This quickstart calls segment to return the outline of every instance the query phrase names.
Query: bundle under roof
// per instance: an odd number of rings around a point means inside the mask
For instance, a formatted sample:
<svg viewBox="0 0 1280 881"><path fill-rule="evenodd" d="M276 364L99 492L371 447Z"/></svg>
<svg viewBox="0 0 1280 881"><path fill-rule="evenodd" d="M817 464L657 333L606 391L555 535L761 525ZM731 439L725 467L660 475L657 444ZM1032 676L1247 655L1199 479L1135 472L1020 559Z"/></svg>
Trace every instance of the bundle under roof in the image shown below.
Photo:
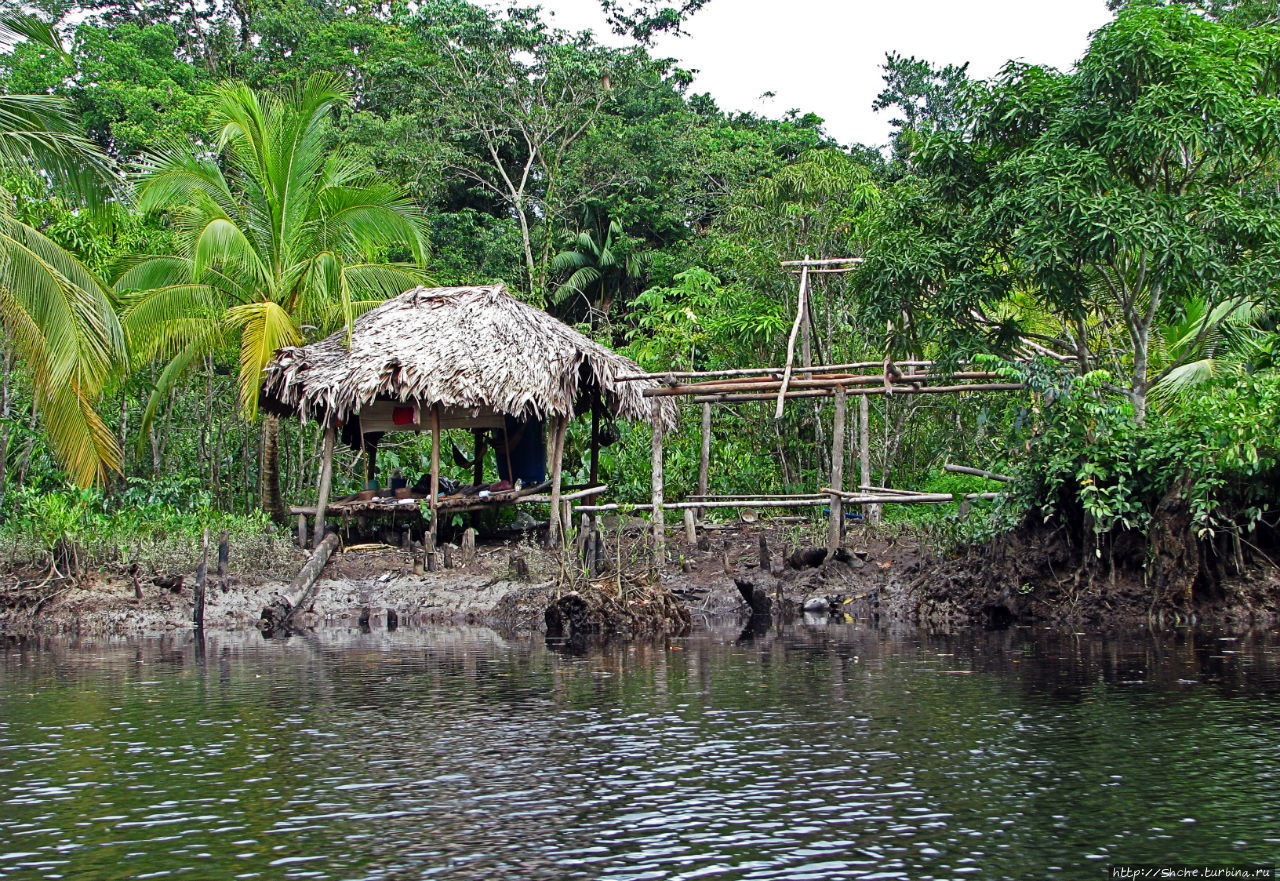
<svg viewBox="0 0 1280 881"><path fill-rule="evenodd" d="M606 409L617 417L660 423L667 430L675 428L677 407L669 398L644 398L643 389L658 385L652 380L617 381L643 372L634 361L617 354L538 309L515 299L501 285L412 289L354 320L349 347L344 330L307 346L282 348L265 368L261 404L270 413L345 420L375 401L415 402L427 407L491 410L516 416L573 417L578 400L595 386Z"/></svg>

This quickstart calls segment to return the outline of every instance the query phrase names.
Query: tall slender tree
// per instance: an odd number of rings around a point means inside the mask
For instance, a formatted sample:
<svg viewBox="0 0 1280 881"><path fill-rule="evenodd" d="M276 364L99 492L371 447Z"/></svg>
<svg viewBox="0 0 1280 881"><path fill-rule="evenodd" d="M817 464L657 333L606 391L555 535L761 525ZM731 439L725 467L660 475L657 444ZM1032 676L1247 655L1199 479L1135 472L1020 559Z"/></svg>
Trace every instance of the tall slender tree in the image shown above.
<svg viewBox="0 0 1280 881"><path fill-rule="evenodd" d="M147 420L184 370L204 356L238 344L240 399L246 418L256 417L262 370L278 348L302 342L304 325L326 328L349 325L359 312L424 280L427 239L422 216L397 187L378 177L366 162L331 148L330 115L350 97L332 77L314 75L299 89L276 96L259 95L242 83L226 83L214 89L209 148L180 143L148 156L136 180L139 208L167 215L178 234L179 253L141 256L122 266L115 283L127 302L123 321L138 360L166 360L147 411ZM279 489L278 419L268 415L263 419L260 503L264 511L279 519L285 515ZM409 259L395 262L387 255L400 249Z"/></svg>

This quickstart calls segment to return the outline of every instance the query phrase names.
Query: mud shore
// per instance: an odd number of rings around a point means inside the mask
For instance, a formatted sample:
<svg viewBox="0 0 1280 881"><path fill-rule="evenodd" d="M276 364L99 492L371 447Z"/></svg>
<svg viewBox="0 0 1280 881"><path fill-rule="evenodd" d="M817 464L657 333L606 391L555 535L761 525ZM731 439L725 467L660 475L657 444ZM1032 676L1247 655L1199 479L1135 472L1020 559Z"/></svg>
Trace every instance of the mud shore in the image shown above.
<svg viewBox="0 0 1280 881"><path fill-rule="evenodd" d="M850 535L839 558L826 560L801 527L762 524L725 524L705 531L693 547L673 536L661 582L688 610L694 625L736 614L746 617L752 613L743 596L754 591L770 598L776 616L796 615L806 608L845 619L903 623L933 629L1043 622L1079 629L1196 624L1221 627L1272 626L1280 619L1280 578L1275 567L1261 563L1198 588L1190 575L1187 588L1152 590L1140 569L1100 566L1076 549L1037 534L1013 535L946 559L930 554L912 534ZM529 539L482 545L469 565L415 575L411 556L397 547L357 545L334 554L320 580L313 602L297 618L303 628L358 626L384 627L420 623L487 624L508 632L542 630L545 608L565 591L584 587L584 579L567 580L558 558ZM139 580L143 598L137 599L132 579L107 568L76 580L42 580L40 572L13 568L0 582L0 634L154 635L192 628L194 569L159 573ZM284 573L301 566L306 554L288 547L273 572L236 570L233 562L225 577L209 576L204 624L212 630L254 629L262 611L288 585ZM623 572L646 568L640 527L624 539ZM616 577L607 565L599 579ZM760 557L763 538L769 559Z"/></svg>

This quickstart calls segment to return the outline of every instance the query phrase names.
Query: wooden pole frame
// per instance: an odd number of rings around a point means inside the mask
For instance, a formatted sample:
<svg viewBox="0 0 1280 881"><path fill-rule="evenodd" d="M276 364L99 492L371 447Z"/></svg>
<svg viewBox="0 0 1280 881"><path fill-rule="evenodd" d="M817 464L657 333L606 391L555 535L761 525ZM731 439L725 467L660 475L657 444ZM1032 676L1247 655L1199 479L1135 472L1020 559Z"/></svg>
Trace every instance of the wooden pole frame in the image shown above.
<svg viewBox="0 0 1280 881"><path fill-rule="evenodd" d="M431 514L430 534L434 544L439 534L439 513L438 509L440 478L440 451L441 447L440 426L440 409L439 404L434 404L431 411L431 428L432 434L430 486L430 494L429 507Z"/></svg>
<svg viewBox="0 0 1280 881"><path fill-rule="evenodd" d="M711 403L704 403L702 407L701 436L698 483L698 496L705 498L709 491L709 467L711 436ZM702 518L706 513L700 508L695 516Z"/></svg>
<svg viewBox="0 0 1280 881"><path fill-rule="evenodd" d="M319 485L319 492L316 510L314 543L313 547L318 548L324 539L326 530L325 519L325 514L330 492L332 476L332 464L336 429L331 419L326 426L323 439L321 467Z"/></svg>
<svg viewBox="0 0 1280 881"><path fill-rule="evenodd" d="M788 339L786 361L780 390L777 395L777 402L774 419L778 421L782 419L788 387L790 383L795 352L796 339L805 318L807 306L806 302L808 279L808 266L804 266L801 273L796 317Z"/></svg>
<svg viewBox="0 0 1280 881"><path fill-rule="evenodd" d="M651 474L652 522L654 548L657 566L660 572L665 559L664 478L664 457L663 442L664 428L659 418L656 418L652 426Z"/></svg>
<svg viewBox="0 0 1280 881"><path fill-rule="evenodd" d="M560 544L567 536L568 524L563 522L562 499L562 465L565 441L571 416L564 416L556 419L552 424L552 481L548 530L548 547L553 548Z"/></svg>
<svg viewBox="0 0 1280 881"><path fill-rule="evenodd" d="M861 396L859 400L859 468L860 472L859 487L864 490L871 486L869 407L869 396ZM869 504L863 507L864 520L868 522L879 522L879 505Z"/></svg>
<svg viewBox="0 0 1280 881"><path fill-rule="evenodd" d="M843 499L838 493L844 490L844 451L847 398L845 389L841 388L836 391L831 462L831 487L838 491L830 496L830 519L828 533L828 553L833 554L842 545L844 525Z"/></svg>

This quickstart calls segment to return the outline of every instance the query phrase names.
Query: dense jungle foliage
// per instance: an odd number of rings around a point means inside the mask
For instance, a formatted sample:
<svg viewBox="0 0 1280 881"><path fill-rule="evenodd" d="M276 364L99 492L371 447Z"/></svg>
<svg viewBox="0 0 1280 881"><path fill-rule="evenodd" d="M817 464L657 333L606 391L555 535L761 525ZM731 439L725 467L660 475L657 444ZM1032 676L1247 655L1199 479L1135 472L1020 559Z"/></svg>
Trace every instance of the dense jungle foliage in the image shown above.
<svg viewBox="0 0 1280 881"><path fill-rule="evenodd" d="M47 538L194 531L212 521L250 532L315 494L319 430L257 413L258 373L277 346L321 339L373 304L413 285L505 282L515 293L654 369L702 369L781 364L798 287L779 262L807 255L866 257L857 273L817 276L812 313L813 364L883 359L986 360L1030 382L1030 392L873 398L870 485L982 492L991 486L940 471L948 460L1019 474L1019 484L991 518L914 512L955 537L1056 517L1094 534L1146 529L1171 492L1184 499L1202 536L1226 532L1243 539L1276 524L1280 383L1276 374L1280 221L1280 31L1274 2L1121 2L1072 71L1012 62L991 81L972 81L965 68L890 54L877 107L894 120L890 145L838 145L815 116L794 110L778 118L727 112L691 88L691 74L649 49L657 32L676 31L706 0L677 8L602 0L625 48L555 29L537 7L493 10L461 0L347 5L325 0L35 2L7 15L0 66L0 313L6 332L0 407L0 516L7 531ZM718 493L813 491L828 479L832 406L799 400L775 423L770 405L718 405L711 468ZM602 458L604 477L620 499L647 495L648 430L624 425ZM699 421L690 410L668 448L668 495L694 491ZM428 449L419 438L387 439L381 467L423 471ZM575 425L568 443L569 478L586 477L586 428ZM338 473L339 492L361 487L360 464L347 454ZM1076 359L1011 362L1027 346Z"/></svg>

